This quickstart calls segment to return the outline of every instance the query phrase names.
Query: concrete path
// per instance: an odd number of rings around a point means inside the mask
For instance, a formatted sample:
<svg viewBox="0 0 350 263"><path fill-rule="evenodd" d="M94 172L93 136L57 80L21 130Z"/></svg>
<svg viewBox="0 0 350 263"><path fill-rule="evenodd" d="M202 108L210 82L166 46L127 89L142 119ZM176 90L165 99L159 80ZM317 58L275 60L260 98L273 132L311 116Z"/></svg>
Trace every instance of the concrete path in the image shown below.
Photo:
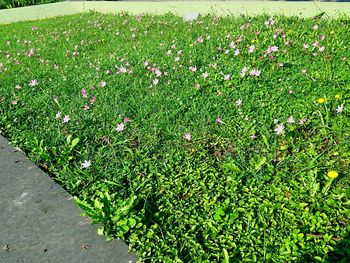
<svg viewBox="0 0 350 263"><path fill-rule="evenodd" d="M270 15L280 14L287 15L293 15L303 17L309 17L324 12L331 17L339 16L341 14L350 15L350 2L298 2L276 1L191 1L141 2L133 2L87 1L65 2L49 4L19 8L0 10L0 23L9 23L30 20L34 20L57 16L75 14L92 10L104 13L118 13L122 11L128 12L131 14L150 13L157 14L163 14L167 12L171 12L181 16L186 13L195 11L201 14L230 15L256 15L266 13Z"/></svg>
<svg viewBox="0 0 350 263"><path fill-rule="evenodd" d="M68 263L82 262L87 263L102 263L106 262L123 263L133 263L137 261L137 256L128 252L128 246L120 240L105 241L105 238L97 235L97 225L91 225L89 218L80 216L81 210L74 204L71 196L29 160L19 150L15 150L0 134L0 263L18 263L22 262L35 263L47 262Z"/></svg>

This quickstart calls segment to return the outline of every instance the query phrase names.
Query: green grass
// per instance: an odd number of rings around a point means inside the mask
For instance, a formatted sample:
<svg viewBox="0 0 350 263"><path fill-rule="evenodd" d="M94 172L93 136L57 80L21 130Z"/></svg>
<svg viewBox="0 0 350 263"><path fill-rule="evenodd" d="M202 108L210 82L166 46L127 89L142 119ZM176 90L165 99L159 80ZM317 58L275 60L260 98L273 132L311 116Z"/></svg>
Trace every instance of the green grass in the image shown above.
<svg viewBox="0 0 350 263"><path fill-rule="evenodd" d="M90 13L40 21L3 25L0 30L0 132L21 149L39 166L76 197L76 202L96 222L103 223L98 232L112 238L120 237L145 261L170 262L347 262L349 255L350 209L349 173L350 157L349 64L350 22L348 17L329 20L323 18L309 19L276 17L272 26L263 25L270 17L202 17L191 25L175 15L152 16L106 15ZM334 169L340 175L332 180L326 174ZM253 68L261 71L260 76L249 76ZM239 75L244 67L249 67L245 76ZM266 52L272 46L278 47L278 51ZM251 44L256 47L252 53L247 52ZM38 80L36 85L28 85L33 80ZM65 114L71 119L64 124ZM276 129L285 127L280 135ZM92 164L85 169L82 164Z"/></svg>

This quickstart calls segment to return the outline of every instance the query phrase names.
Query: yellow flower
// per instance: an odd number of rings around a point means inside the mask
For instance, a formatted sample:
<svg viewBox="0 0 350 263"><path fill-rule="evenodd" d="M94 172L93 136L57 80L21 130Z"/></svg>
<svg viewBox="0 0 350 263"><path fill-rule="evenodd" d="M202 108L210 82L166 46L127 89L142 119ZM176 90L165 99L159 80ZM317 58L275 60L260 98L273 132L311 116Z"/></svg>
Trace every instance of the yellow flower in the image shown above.
<svg viewBox="0 0 350 263"><path fill-rule="evenodd" d="M251 43L253 44L257 41L254 39L250 41L252 42Z"/></svg>
<svg viewBox="0 0 350 263"><path fill-rule="evenodd" d="M335 97L335 99L340 99L341 97L341 95L340 94L336 94Z"/></svg>
<svg viewBox="0 0 350 263"><path fill-rule="evenodd" d="M330 34L332 35L336 32L333 31L331 31Z"/></svg>
<svg viewBox="0 0 350 263"><path fill-rule="evenodd" d="M320 98L316 101L318 101L319 104L320 102L320 104L325 102L325 99L324 98Z"/></svg>
<svg viewBox="0 0 350 263"><path fill-rule="evenodd" d="M338 156L339 154L339 152L334 152L333 154L334 156Z"/></svg>
<svg viewBox="0 0 350 263"><path fill-rule="evenodd" d="M333 179L337 177L338 177L338 172L333 170L332 170L328 172L327 175L329 178Z"/></svg>

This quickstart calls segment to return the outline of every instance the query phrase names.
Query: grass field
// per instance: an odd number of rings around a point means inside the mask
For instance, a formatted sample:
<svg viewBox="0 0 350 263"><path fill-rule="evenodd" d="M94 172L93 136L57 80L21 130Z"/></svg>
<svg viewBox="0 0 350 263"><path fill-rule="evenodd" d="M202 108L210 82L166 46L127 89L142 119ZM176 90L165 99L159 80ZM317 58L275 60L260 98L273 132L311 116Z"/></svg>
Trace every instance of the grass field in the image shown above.
<svg viewBox="0 0 350 263"><path fill-rule="evenodd" d="M350 255L350 196L349 183L350 147L350 82L349 67L350 19L346 17L329 20L322 17L304 19L293 17L201 17L193 23L183 22L182 18L169 14L159 16L106 15L90 13L39 21L2 25L0 31L0 132L21 149L38 165L77 198L76 202L95 222L102 223L99 233L111 238L121 237L145 261L162 262L348 262Z"/></svg>

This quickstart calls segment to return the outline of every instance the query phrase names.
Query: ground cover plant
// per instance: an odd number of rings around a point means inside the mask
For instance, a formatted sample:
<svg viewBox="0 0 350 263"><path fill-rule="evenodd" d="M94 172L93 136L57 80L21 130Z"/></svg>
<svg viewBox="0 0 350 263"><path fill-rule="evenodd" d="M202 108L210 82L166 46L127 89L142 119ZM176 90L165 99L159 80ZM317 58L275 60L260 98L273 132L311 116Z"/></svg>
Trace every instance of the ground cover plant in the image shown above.
<svg viewBox="0 0 350 263"><path fill-rule="evenodd" d="M2 25L0 31L0 132L73 195L78 205L101 226L98 232L110 238L122 238L144 261L161 262L340 262L349 260L349 209L350 113L348 105L350 97L349 64L350 23L347 17L330 20L319 16L307 19L292 17L226 17L204 16L191 23L171 14L161 16L117 14L111 15L89 13L39 21Z"/></svg>

